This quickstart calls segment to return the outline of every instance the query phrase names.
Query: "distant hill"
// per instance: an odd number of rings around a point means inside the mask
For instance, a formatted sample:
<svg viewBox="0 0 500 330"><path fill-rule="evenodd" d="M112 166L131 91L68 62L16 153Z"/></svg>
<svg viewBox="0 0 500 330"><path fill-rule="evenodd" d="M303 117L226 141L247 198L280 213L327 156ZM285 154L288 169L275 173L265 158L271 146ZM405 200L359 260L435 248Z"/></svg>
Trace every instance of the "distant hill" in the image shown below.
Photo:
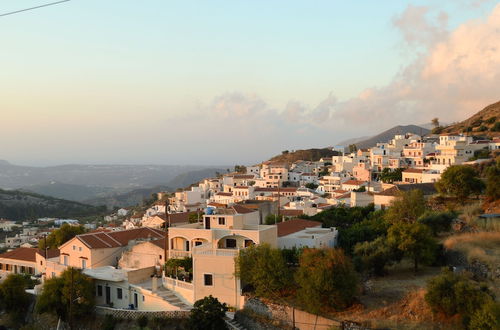
<svg viewBox="0 0 500 330"><path fill-rule="evenodd" d="M359 149L363 149L370 148L374 146L380 142L385 143L394 138L394 135L412 133L414 134L425 135L431 132L427 129L419 126L413 125L398 125L379 134L370 138L354 143ZM347 147L350 144L339 144Z"/></svg>
<svg viewBox="0 0 500 330"><path fill-rule="evenodd" d="M22 191L31 192L43 195L74 201L82 202L89 199L95 198L96 196L109 194L115 190L108 187L86 186L82 185L68 184L56 182L52 182L46 184L36 185L20 189L18 189Z"/></svg>
<svg viewBox="0 0 500 330"><path fill-rule="evenodd" d="M364 137L353 138L341 141L336 144L336 145L343 146L349 146L349 145L358 143L371 138L370 136L362 136Z"/></svg>
<svg viewBox="0 0 500 330"><path fill-rule="evenodd" d="M167 186L172 187L174 190L180 188L185 188L206 178L215 177L217 173L226 173L226 169L207 168L209 169L205 169L192 171L180 174L173 179L167 183Z"/></svg>
<svg viewBox="0 0 500 330"><path fill-rule="evenodd" d="M71 218L88 216L100 214L104 212L104 208L92 206L80 203L27 192L17 191L8 191L0 189L0 218L5 218L18 221L16 220L34 219L43 217Z"/></svg>
<svg viewBox="0 0 500 330"><path fill-rule="evenodd" d="M299 160L310 161L317 161L322 158L338 155L338 152L332 150L328 148L324 148L320 149L313 149L297 150L290 152L286 151L279 155L273 157L268 161L276 163L292 163Z"/></svg>
<svg viewBox="0 0 500 330"><path fill-rule="evenodd" d="M117 207L128 207L132 206L141 205L146 201L150 200L153 194L163 191L167 191L171 192L175 190L167 186L160 185L153 187L149 188L145 188L135 189L127 192L121 193L117 193L100 197L88 199L84 201L86 204L95 205L93 206L105 205L109 209Z"/></svg>
<svg viewBox="0 0 500 330"><path fill-rule="evenodd" d="M60 183L90 187L107 187L115 189L125 189L129 190L137 188L149 187L170 181L180 174L191 171L204 169L208 166L135 165L67 165L43 167L36 167L13 165L6 161L0 161L0 188L5 189L31 189L32 186L43 185L54 181Z"/></svg>
<svg viewBox="0 0 500 330"><path fill-rule="evenodd" d="M450 125L446 127L442 130L442 133L451 133L453 134L466 133L470 135L493 136L500 136L500 101L486 107L469 118L461 122Z"/></svg>

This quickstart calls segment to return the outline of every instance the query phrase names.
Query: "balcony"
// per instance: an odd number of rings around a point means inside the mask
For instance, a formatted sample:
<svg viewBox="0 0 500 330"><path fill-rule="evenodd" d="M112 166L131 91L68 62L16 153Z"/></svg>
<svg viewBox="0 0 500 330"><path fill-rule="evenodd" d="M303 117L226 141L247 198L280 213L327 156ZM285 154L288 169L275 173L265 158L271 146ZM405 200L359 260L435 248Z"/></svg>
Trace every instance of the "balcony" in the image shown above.
<svg viewBox="0 0 500 330"><path fill-rule="evenodd" d="M181 259L187 257L191 257L191 251L175 250L169 250L168 252L170 260L171 259Z"/></svg>

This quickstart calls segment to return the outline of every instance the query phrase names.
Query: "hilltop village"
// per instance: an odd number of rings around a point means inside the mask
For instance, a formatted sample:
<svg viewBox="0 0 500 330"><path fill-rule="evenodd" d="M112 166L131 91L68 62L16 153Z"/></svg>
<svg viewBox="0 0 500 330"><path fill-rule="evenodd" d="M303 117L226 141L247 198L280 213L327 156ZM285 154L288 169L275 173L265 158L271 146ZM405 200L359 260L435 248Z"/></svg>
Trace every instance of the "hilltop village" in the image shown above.
<svg viewBox="0 0 500 330"><path fill-rule="evenodd" d="M463 166L478 167L491 162L500 150L500 138L482 139L460 134L426 135L404 134L368 149L359 149L355 146L332 148L334 156L313 160L297 160L292 163L269 161L251 166L236 166L234 171L207 178L187 188L174 193L162 192L155 195L153 203L143 208L122 208L104 217L104 225L97 227L91 224L81 227L77 220L38 219L39 223L55 221L56 227L37 232L27 221L17 235L7 238L4 246L8 251L0 255L0 282L10 274L29 274L38 279L40 284L33 287L33 294L40 294L45 282L62 275L68 268L77 269L94 281L96 309L105 314L111 311L170 312L178 316L187 315L197 301L211 295L235 311L242 310L249 301L241 275L236 272L241 251L258 246L297 252L306 249L331 249L339 246L339 241L345 240L340 224L321 220L322 215L340 209L387 210L404 194L416 190L420 191L426 200L437 195L436 184L449 167ZM54 244L54 231L71 231L70 227L77 228L61 245ZM7 232L17 225L13 221L1 220L0 225ZM228 320L231 326L237 328L236 321Z"/></svg>

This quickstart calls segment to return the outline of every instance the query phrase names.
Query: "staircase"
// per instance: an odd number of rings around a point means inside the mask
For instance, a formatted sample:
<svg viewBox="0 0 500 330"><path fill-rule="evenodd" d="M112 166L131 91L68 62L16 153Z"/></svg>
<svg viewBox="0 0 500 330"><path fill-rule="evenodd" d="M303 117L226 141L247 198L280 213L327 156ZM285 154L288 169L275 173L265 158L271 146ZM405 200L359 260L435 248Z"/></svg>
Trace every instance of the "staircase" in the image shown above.
<svg viewBox="0 0 500 330"><path fill-rule="evenodd" d="M227 311L225 319L226 323L227 324L229 329L236 330L248 330L244 326L238 323L234 318L234 313L228 312Z"/></svg>
<svg viewBox="0 0 500 330"><path fill-rule="evenodd" d="M154 292L154 296L155 295L166 301L172 305L178 307L182 310L187 310L187 311L192 309L192 307L183 302L174 292L161 286Z"/></svg>

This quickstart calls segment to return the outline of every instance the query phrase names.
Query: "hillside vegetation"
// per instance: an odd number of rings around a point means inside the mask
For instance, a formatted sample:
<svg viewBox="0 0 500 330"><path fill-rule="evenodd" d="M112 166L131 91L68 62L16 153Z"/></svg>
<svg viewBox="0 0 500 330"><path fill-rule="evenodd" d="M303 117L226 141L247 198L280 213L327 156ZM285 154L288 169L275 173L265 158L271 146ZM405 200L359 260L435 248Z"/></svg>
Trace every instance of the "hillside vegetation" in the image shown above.
<svg viewBox="0 0 500 330"><path fill-rule="evenodd" d="M454 133L452 134L467 133L473 135L490 136L488 137L500 135L500 101L486 107L469 118L463 121L447 126L440 131L443 133Z"/></svg>
<svg viewBox="0 0 500 330"><path fill-rule="evenodd" d="M13 220L18 220L33 219L43 217L55 217L60 218L77 217L81 217L99 214L104 212L104 207L97 207L71 201L26 192L16 191L8 191L0 189L0 218L5 218Z"/></svg>
<svg viewBox="0 0 500 330"><path fill-rule="evenodd" d="M314 149L296 150L291 152L287 151L283 151L281 155L274 156L268 161L275 163L292 163L299 160L310 161L317 161L321 159L321 158L330 157L338 155L338 152L327 148L320 149Z"/></svg>

